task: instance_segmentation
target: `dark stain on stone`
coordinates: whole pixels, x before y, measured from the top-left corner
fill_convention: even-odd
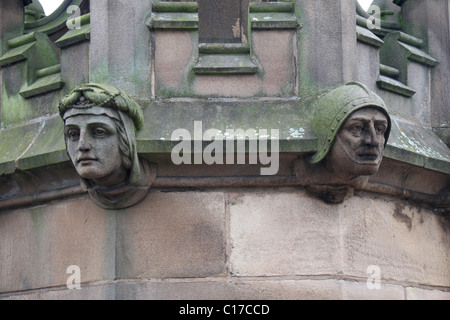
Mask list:
[[[438,220],[437,219],[439,225],[445,233],[449,233],[450,231],[450,217],[448,216],[441,216],[443,217],[439,217]]]
[[[412,219],[407,215],[403,213],[404,205],[402,204],[396,204],[393,215],[396,220],[400,222],[405,224],[410,232],[412,228]]]

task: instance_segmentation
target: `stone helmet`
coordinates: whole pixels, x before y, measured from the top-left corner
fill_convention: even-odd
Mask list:
[[[341,126],[354,111],[367,107],[372,107],[381,111],[386,117],[388,121],[388,127],[385,133],[385,146],[388,139],[391,127],[391,120],[386,106],[383,100],[376,94],[370,90],[364,85],[358,82],[350,82],[329,92],[319,99],[315,106],[315,113],[312,124],[312,129],[318,140],[317,151],[310,160],[311,163],[317,163],[324,159],[329,151]]]

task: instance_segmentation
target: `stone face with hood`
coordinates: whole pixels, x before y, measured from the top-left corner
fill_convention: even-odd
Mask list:
[[[59,110],[61,116],[65,123],[65,139],[67,152],[77,172],[80,176],[82,184],[86,187],[92,200],[105,209],[119,209],[131,206],[140,201],[148,192],[154,173],[149,163],[145,160],[138,157],[136,145],[136,133],[143,126],[143,115],[140,106],[124,92],[112,86],[101,84],[90,83],[78,87],[60,101]]]

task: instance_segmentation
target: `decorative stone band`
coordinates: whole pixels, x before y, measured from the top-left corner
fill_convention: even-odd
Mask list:
[[[200,188],[253,187],[296,187],[299,185],[297,177],[293,176],[260,176],[256,177],[156,177],[152,185],[153,188]],[[429,204],[437,208],[442,208],[444,212],[450,208],[450,200],[448,195],[444,194],[428,194],[397,187],[374,182],[370,182],[359,189],[361,190],[394,196],[400,199],[421,202]],[[0,200],[0,210],[10,209],[27,206],[40,204],[59,199],[86,194],[86,189],[79,185],[58,189],[25,195],[17,197]]]
[[[90,106],[92,107],[84,108],[73,108],[64,113],[63,117],[63,121],[71,117],[78,115],[87,115],[85,114],[94,115],[104,115],[117,120],[121,122],[121,120],[117,111],[110,109],[106,109],[101,107],[95,106]]]

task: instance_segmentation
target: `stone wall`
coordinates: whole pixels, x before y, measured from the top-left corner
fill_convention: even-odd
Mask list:
[[[240,41],[215,45],[199,42],[198,7],[202,2],[178,1],[73,0],[82,7],[81,29],[54,31],[22,24],[22,7],[10,1],[0,2],[0,121],[0,299],[428,299],[450,299],[450,150],[448,146],[448,93],[449,71],[448,40],[449,1],[377,1],[402,10],[404,25],[388,19],[375,31],[367,27],[367,16],[360,12],[353,0],[250,1],[248,32],[239,33]],[[76,86],[89,81],[114,85],[129,93],[143,109],[144,125],[137,135],[137,152],[158,170],[147,197],[133,207],[119,210],[104,210],[90,200],[66,154],[63,123],[58,114],[58,101]],[[340,204],[328,204],[308,193],[308,174],[299,175],[296,166],[304,164],[317,149],[317,138],[311,128],[315,102],[323,93],[351,81],[360,81],[386,101],[392,120],[392,128],[379,172],[371,177],[367,186],[353,189]],[[170,139],[175,129],[184,128],[192,132],[195,121],[201,121],[204,129],[279,129],[279,170],[274,176],[260,176],[262,164],[218,165],[175,165],[169,156],[177,142]],[[68,288],[69,266],[80,267],[81,290]],[[49,50],[52,55],[47,62],[39,58]],[[436,11],[443,20],[430,19]]]
[[[0,290],[2,299],[111,299],[383,299],[449,299],[449,244],[450,222],[448,217],[437,215],[430,208],[415,206],[403,201],[361,192],[341,205],[330,205],[319,202],[299,188],[262,188],[214,189],[201,191],[153,189],[144,201],[129,209],[117,211],[102,211],[84,196],[53,202],[40,206],[3,212],[0,216],[1,278]],[[78,265],[81,271],[81,290],[68,290],[65,284],[69,276],[66,272],[69,265]],[[372,273],[368,268],[373,265],[378,266],[381,273],[380,289],[369,289],[367,282]]]

